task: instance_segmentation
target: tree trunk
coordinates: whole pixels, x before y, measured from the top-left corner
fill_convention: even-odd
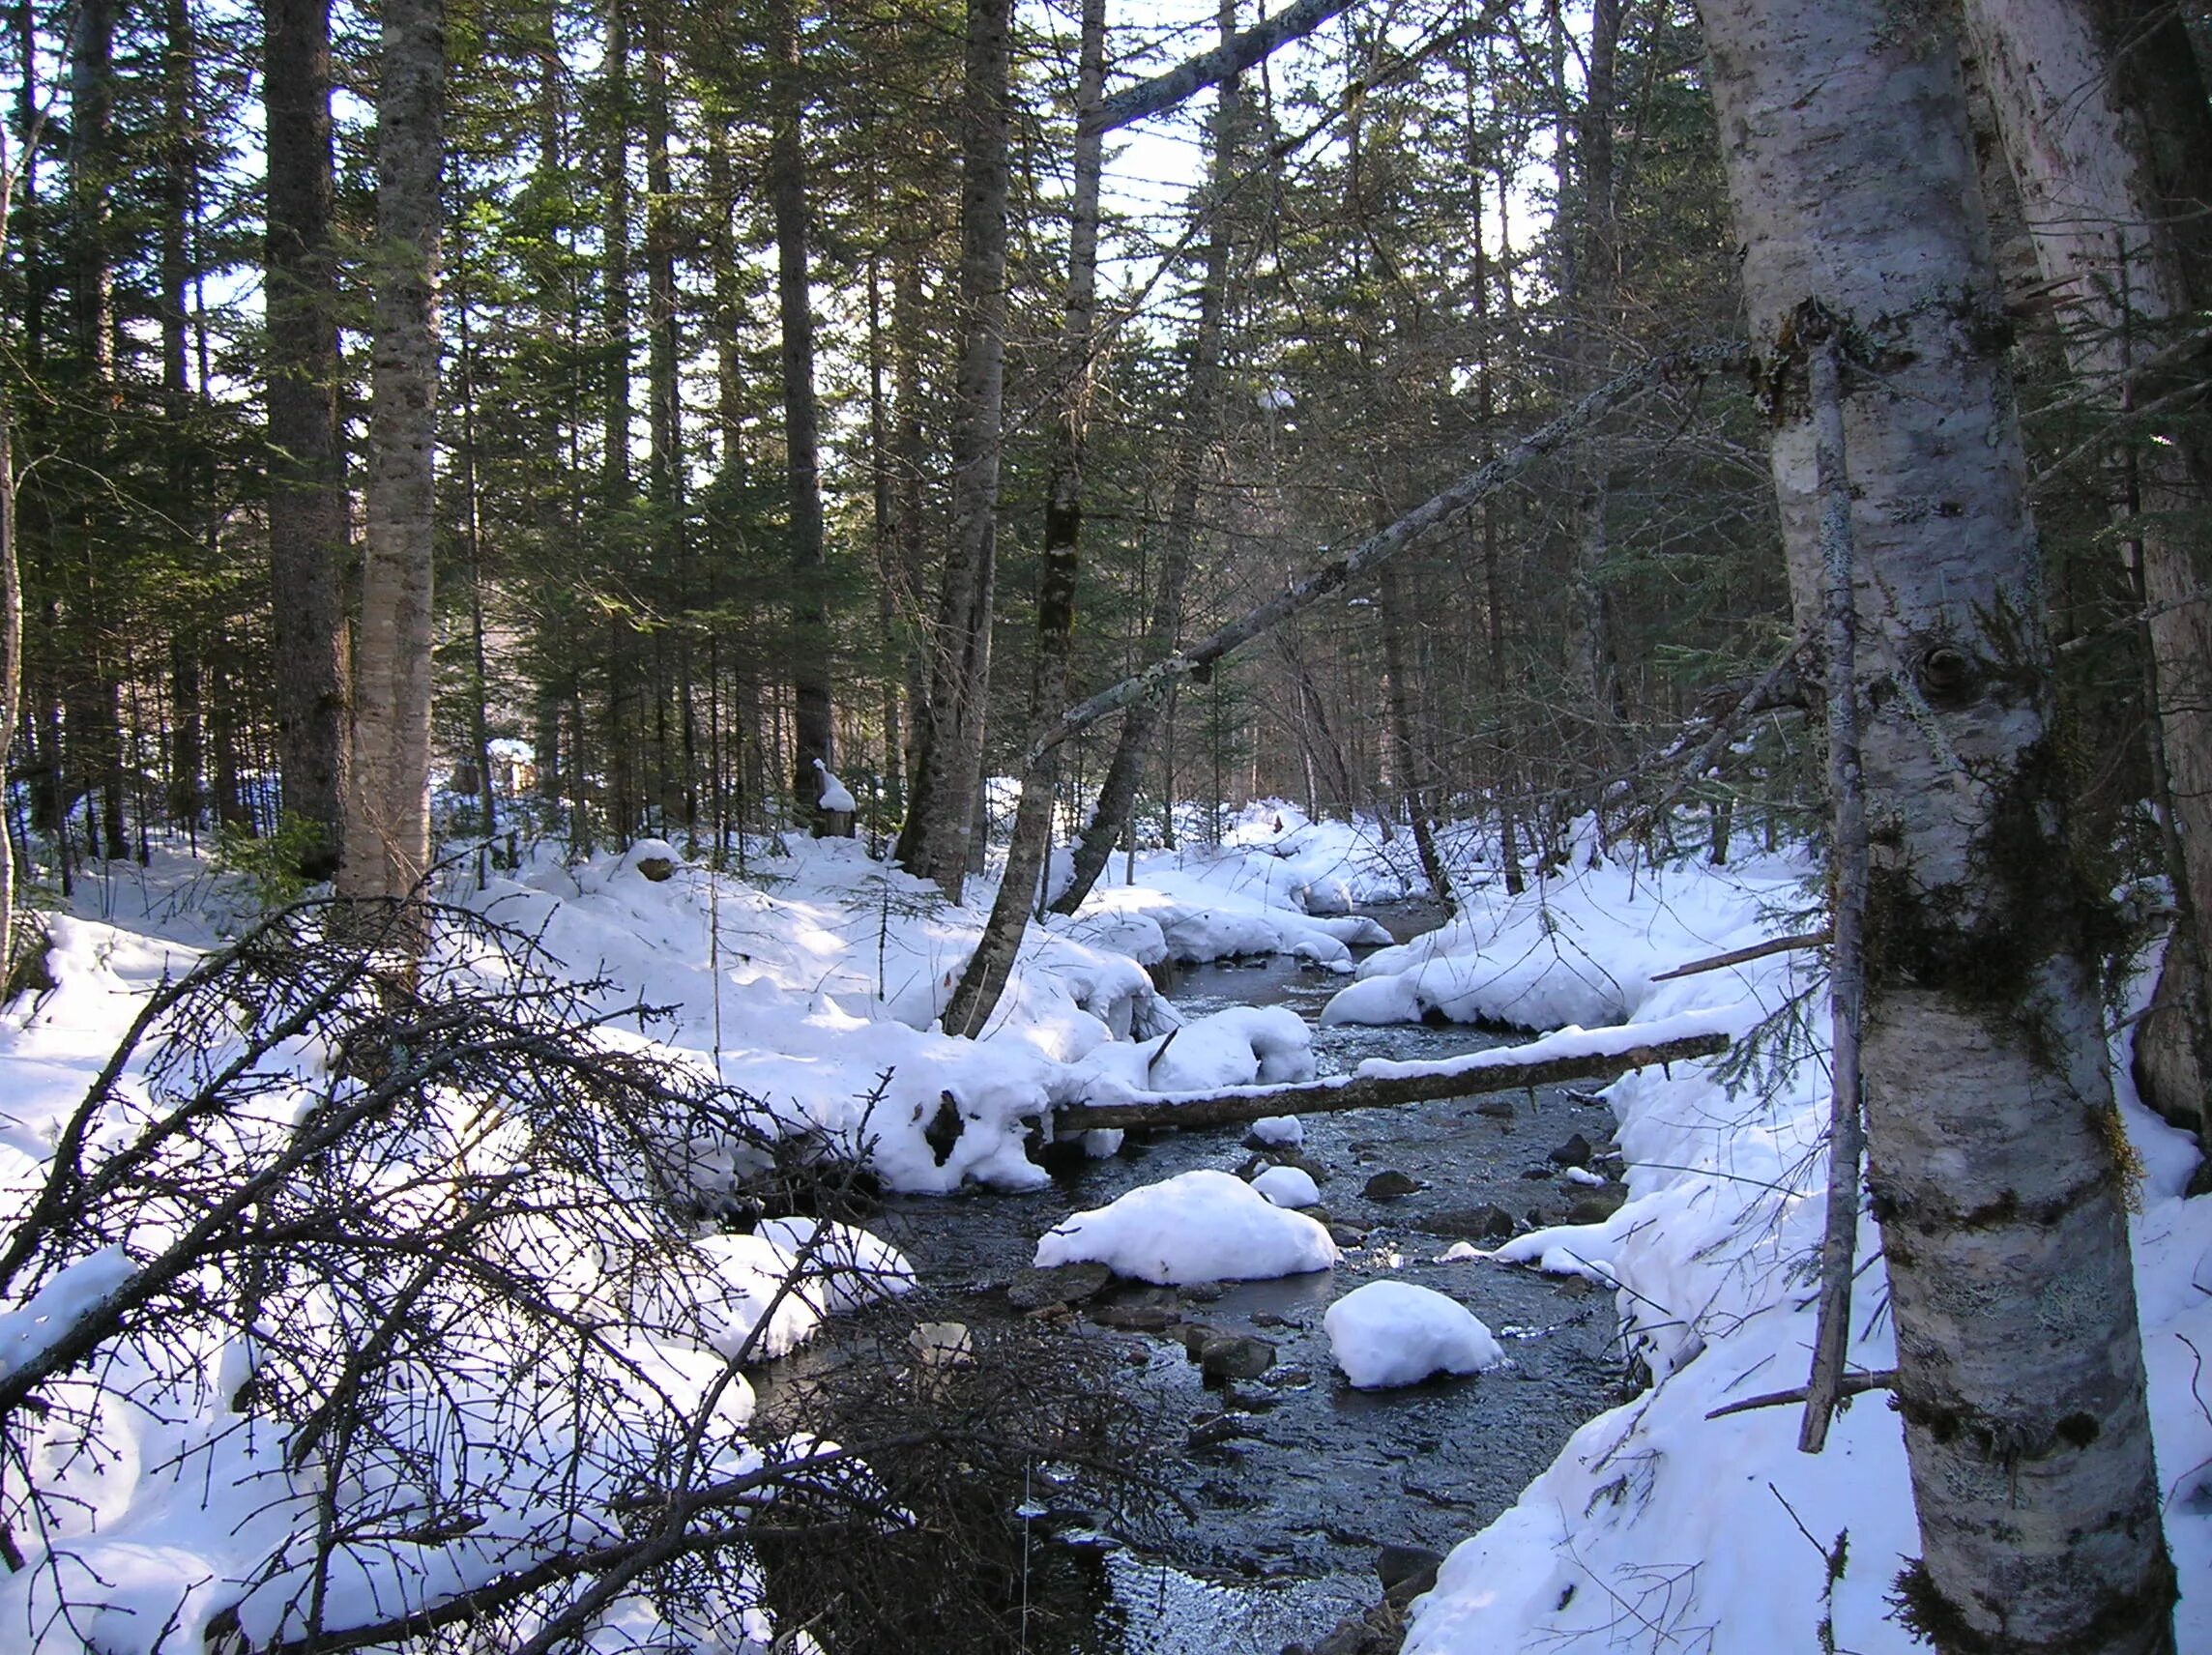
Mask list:
[[[1159,578],[1144,643],[1148,659],[1160,660],[1172,651],[1180,629],[1183,593],[1197,541],[1199,491],[1218,435],[1222,344],[1233,240],[1227,205],[1232,182],[1240,97],[1236,75],[1223,79],[1210,125],[1209,180],[1199,209],[1208,218],[1208,235],[1187,384],[1175,449],[1173,491],[1163,535]],[[1071,883],[1051,905],[1053,912],[1072,915],[1093,888],[1133,812],[1136,794],[1159,720],[1158,704],[1149,701],[1129,707],[1123,717],[1091,814],[1072,850]]]
[[[2115,494],[2124,537],[2139,561],[2170,828],[2177,844],[2176,924],[2155,1007],[2137,1034],[2146,1100],[2201,1134],[2212,1121],[2212,1009],[2204,1002],[2206,925],[2212,918],[2212,609],[2199,596],[2212,583],[2212,545],[2199,517],[2212,489],[2212,443],[2201,423],[2201,347],[2169,366],[2144,368],[2212,299],[2212,122],[2195,54],[2177,14],[2125,0],[1968,0],[1965,18],[2043,279],[2057,298],[2069,365],[2121,429]],[[2171,410],[2145,422],[2126,419],[2132,407],[2168,401]]]
[[[1036,640],[1029,720],[1035,727],[1056,714],[1065,699],[1080,564],[1086,430],[1091,389],[1103,138],[1089,114],[1102,93],[1105,75],[1106,0],[1083,0],[1076,97],[1078,123],[1073,164],[1069,269],[1062,344],[1062,392],[1051,450],[1042,561],[1036,603]],[[1003,878],[981,937],[944,1013],[945,1032],[973,1037],[981,1034],[1006,985],[1046,866],[1059,769],[1057,747],[1025,769]],[[1223,38],[1234,34],[1234,0],[1221,0]]]
[[[23,632],[20,576],[15,538],[14,468],[11,449],[12,421],[6,402],[0,400],[0,776],[4,778],[20,707]],[[13,956],[12,920],[15,881],[12,832],[0,806],[0,983],[4,983]]]
[[[376,288],[353,771],[338,890],[356,899],[403,899],[416,895],[430,867],[428,777],[430,754],[434,436],[437,385],[436,301],[442,216],[444,0],[385,0],[378,99]]]
[[[645,227],[648,301],[649,464],[655,571],[663,583],[665,611],[675,622],[655,631],[656,797],[663,832],[682,822],[685,845],[695,845],[697,832],[696,730],[692,697],[693,595],[685,510],[686,472],[681,380],[683,346],[677,251],[680,228],[671,157],[671,46],[666,7],[646,8],[642,42],[647,197]]]
[[[1612,1080],[1638,1068],[1726,1055],[1731,1045],[1727,1035],[1716,1031],[1684,1034],[1650,1044],[1630,1044],[1640,1033],[1633,1027],[1586,1032],[1606,1037],[1583,1052],[1559,1056],[1528,1055],[1528,1048],[1493,1048],[1480,1054],[1481,1062],[1451,1060],[1426,1064],[1405,1063],[1401,1072],[1381,1076],[1336,1076],[1306,1083],[1234,1087],[1218,1092],[1164,1094],[1117,1103],[1062,1105],[1054,1111],[1055,1132],[1163,1127],[1186,1129],[1246,1123],[1276,1115],[1341,1112],[1520,1090],[1576,1081]]]
[[[302,865],[308,877],[326,878],[336,869],[348,786],[348,654],[344,592],[350,512],[341,455],[336,258],[332,242],[334,192],[329,0],[265,0],[265,87],[268,178],[266,299],[269,341],[270,533],[278,760],[286,809],[320,828],[324,842]]]
[[[928,716],[929,668],[918,640],[926,635],[922,617],[926,535],[924,470],[927,454],[924,402],[924,333],[922,276],[919,250],[910,246],[899,248],[893,272],[891,327],[893,362],[892,495],[897,574],[896,600],[902,623],[902,659],[908,714],[903,767],[908,788],[906,810],[910,819],[919,811],[919,757]]]
[[[1623,21],[1622,0],[1593,0],[1584,101],[1578,119],[1568,122],[1559,58],[1555,57],[1555,93],[1560,100],[1559,178],[1579,194],[1577,222],[1571,234],[1566,306],[1574,334],[1568,347],[1573,393],[1579,394],[1607,378],[1615,357],[1610,342],[1618,322],[1614,136],[1617,46]],[[1568,554],[1565,681],[1574,714],[1586,727],[1582,747],[1595,760],[1589,799],[1603,814],[1605,789],[1622,763],[1623,706],[1608,570],[1611,476],[1602,442],[1580,459]],[[1555,45],[1563,41],[1563,25],[1555,0]],[[1572,150],[1563,142],[1571,127]]]
[[[974,811],[980,787],[983,727],[988,692],[1004,377],[1011,0],[968,0],[966,74],[962,102],[962,247],[959,276],[962,347],[956,384],[951,456],[952,525],[931,649],[930,691],[915,796],[894,854],[906,868],[929,878],[954,902],[960,899],[971,859]]]
[[[1819,328],[1838,329],[1850,362],[1843,405],[1859,566],[1861,735],[1873,857],[1862,1059],[1874,1209],[1881,1227],[1898,1349],[1898,1393],[1925,1554],[1899,1582],[1908,1623],[1946,1652],[2170,1651],[2174,1579],[2161,1532],[2111,1100],[2089,950],[2102,896],[2076,874],[2063,835],[2064,769],[2049,729],[2051,668],[2001,319],[1975,186],[1955,42],[1935,13],[1901,30],[1886,0],[1703,0],[1752,329],[1774,419],[1773,468],[1799,616],[1816,614],[1820,585],[1813,427],[1804,351]]]
[[[819,421],[815,383],[815,344],[808,272],[808,213],[802,131],[805,91],[800,17],[795,0],[778,0],[772,10],[771,124],[769,184],[775,228],[785,421],[785,450],[790,508],[790,561],[793,599],[790,668],[796,717],[793,781],[794,807],[816,836],[851,831],[851,817],[823,808],[824,774],[835,765],[828,620],[824,590],[826,548],[819,469]]]
[[[1399,793],[1405,800],[1419,859],[1435,898],[1451,914],[1458,906],[1451,880],[1436,840],[1430,803],[1423,775],[1426,766],[1415,740],[1406,641],[1412,624],[1407,612],[1396,566],[1386,565],[1377,579],[1385,664],[1385,690],[1393,751],[1399,774]]]

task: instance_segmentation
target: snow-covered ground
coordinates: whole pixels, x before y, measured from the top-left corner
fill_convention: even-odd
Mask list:
[[[1586,1424],[1514,1507],[1450,1554],[1435,1590],[1415,1605],[1408,1655],[1660,1648],[1744,1655],[1820,1647],[1820,1622],[1832,1614],[1833,1647],[1879,1655],[1919,1647],[1888,1614],[1887,1598],[1902,1563],[1919,1553],[1899,1419],[1878,1397],[1863,1397],[1837,1419],[1822,1456],[1796,1452],[1799,1408],[1779,1406],[1708,1420],[1715,1408],[1804,1383],[1815,1324],[1814,1265],[1823,1216],[1826,1011],[1813,953],[1790,953],[1655,985],[1653,974],[1807,926],[1809,866],[1772,857],[1721,871],[1696,864],[1655,871],[1608,864],[1539,884],[1518,900],[1487,886],[1449,928],[1369,958],[1328,1015],[1356,1021],[1417,1017],[1426,1007],[1522,1024],[1623,1022],[1649,1032],[1708,1020],[1756,1044],[1732,1088],[1708,1062],[1636,1072],[1611,1088],[1631,1198],[1607,1223],[1524,1234],[1495,1256],[1616,1285],[1625,1336],[1653,1376],[1649,1390]],[[2212,1650],[2212,1406],[2196,1356],[2212,1346],[2212,1200],[2182,1200],[2196,1150],[2136,1102],[2117,1062],[2127,1124],[2148,1170],[2132,1234],[2169,1545],[2182,1581],[2178,1647]],[[1867,1371],[1894,1364],[1879,1262],[1858,1276],[1849,1361]],[[1825,1600],[1837,1539],[1848,1536],[1848,1564]],[[1876,1260],[1879,1237],[1866,1218],[1857,1256]]]
[[[847,842],[796,840],[737,875],[712,873],[655,841],[568,868],[551,857],[453,898],[537,940],[608,1009],[640,1002],[670,1012],[651,1032],[666,1060],[744,1089],[775,1127],[826,1135],[907,1191],[1038,1185],[1024,1141],[1056,1104],[1199,1091],[1311,1075],[1305,1030],[1288,1011],[1246,1010],[1182,1026],[1145,972],[1163,959],[1289,950],[1352,976],[1326,1014],[1343,1022],[1412,1021],[1433,1010],[1553,1031],[1559,1051],[1712,1028],[1760,1041],[1727,1085],[1706,1062],[1635,1074],[1612,1089],[1632,1199],[1607,1223],[1518,1236],[1499,1256],[1615,1287],[1627,1339],[1654,1381],[1636,1401],[1589,1422],[1514,1508],[1455,1552],[1415,1615],[1408,1647],[1419,1655],[1650,1646],[1755,1653],[1816,1646],[1831,1547],[1848,1532],[1849,1563],[1831,1593],[1836,1645],[1877,1655],[1910,1646],[1884,1605],[1899,1560],[1917,1552],[1898,1421],[1876,1398],[1848,1409],[1819,1459],[1795,1453],[1796,1409],[1704,1417],[1723,1404],[1802,1382],[1813,1320],[1809,1266],[1821,1226],[1824,1010],[1807,953],[1655,984],[1665,970],[1810,925],[1817,883],[1804,861],[1777,856],[1729,868],[1597,866],[1538,883],[1517,899],[1475,880],[1453,925],[1353,966],[1351,946],[1381,939],[1346,907],[1406,894],[1410,846],[1271,805],[1245,812],[1215,850],[1142,855],[1130,885],[1119,859],[1082,915],[1034,928],[987,1038],[953,1041],[932,1028],[979,927],[988,889],[958,909]],[[147,870],[82,886],[76,915],[55,919],[57,989],[0,1016],[0,1199],[21,1210],[54,1138],[149,991],[242,923],[237,888],[173,854]],[[266,1559],[270,1525],[238,1490],[273,1487],[272,1442],[240,1430],[212,1384],[197,1415],[141,1423],[60,1532],[14,1537],[50,1558],[90,1547],[113,1595],[103,1647],[151,1650],[178,1604],[188,1640]],[[2212,1202],[2181,1200],[2194,1151],[2129,1099],[2128,1120],[2149,1171],[2133,1234],[2170,1545],[2182,1578],[2181,1648],[2212,1649],[2212,1411],[2194,1356],[2212,1343]],[[904,1264],[864,1234],[799,1224],[700,1240],[712,1298],[697,1347],[655,1346],[647,1360],[669,1397],[705,1401],[729,1351],[785,1350],[863,1292],[899,1290]],[[1084,1215],[1040,1244],[1039,1261],[1096,1256],[1151,1280],[1232,1273],[1206,1247],[1284,1269],[1326,1268],[1334,1250],[1322,1229],[1240,1184],[1158,1196],[1144,1213]],[[0,1376],[131,1267],[112,1250],[93,1250],[26,1301],[0,1305]],[[0,1581],[0,1647],[25,1630],[75,1649],[75,1634],[46,1611],[63,1571],[48,1563]],[[1353,1344],[1375,1374],[1393,1373],[1444,1320],[1389,1306]],[[1861,1275],[1852,1362],[1873,1370],[1890,1362],[1878,1263]],[[770,1300],[809,1242],[813,1255],[856,1259],[865,1271]],[[736,1431],[749,1407],[741,1379],[720,1405]],[[230,1376],[236,1352],[209,1350],[208,1371]],[[179,1458],[189,1441],[220,1441],[219,1454]],[[1779,1039],[1792,1005],[1808,1039]],[[212,1519],[207,1489],[236,1482]]]

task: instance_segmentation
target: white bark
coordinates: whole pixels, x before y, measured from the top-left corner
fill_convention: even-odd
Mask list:
[[[430,742],[434,423],[437,383],[436,299],[439,249],[444,57],[443,0],[385,0],[378,129],[378,232],[364,572],[356,676],[354,756],[338,890],[356,898],[403,898],[416,890],[429,867],[428,770]]]
[[[1842,326],[1852,361],[1844,405],[1857,554],[1862,739],[1872,858],[1863,1063],[1873,1205],[1881,1224],[1897,1335],[1898,1388],[1925,1554],[1902,1582],[1908,1619],[1948,1651],[2170,1650],[2173,1575],[2163,1545],[2101,1021],[2084,960],[2096,893],[2069,875],[2059,767],[2048,741],[2050,662],[2002,325],[1978,201],[1955,43],[1940,12],[1916,11],[1907,28],[1891,0],[1702,0],[1753,334],[1774,418],[1773,467],[1800,616],[1816,614],[1820,584],[1815,435],[1798,328],[1816,304]]]
[[[2151,112],[2133,105],[2084,0],[1966,0],[1964,18],[2034,250],[2047,303],[2054,303],[2070,367],[2097,405],[2114,421],[2168,387],[2156,379],[2142,385],[2143,365],[2190,310],[2190,283],[2170,204],[2162,200],[2152,162]],[[2165,1010],[2200,993],[2203,925],[2212,912],[2212,606],[2195,598],[2212,583],[2212,554],[2197,519],[2208,479],[2204,439],[2185,424],[2150,443],[2130,432],[2115,492],[2145,601],[2164,767],[2178,849],[2181,921],[2155,1016],[2146,1022],[2139,1043],[2167,1082],[2145,1089],[2169,1116],[2204,1127],[2207,1023],[2202,1005]],[[2135,49],[2173,49],[2168,40],[2139,42]]]

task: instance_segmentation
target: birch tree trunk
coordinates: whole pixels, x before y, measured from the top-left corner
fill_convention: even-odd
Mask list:
[[[962,247],[959,273],[962,347],[956,381],[951,450],[952,524],[931,652],[930,687],[916,784],[894,856],[907,869],[933,880],[948,898],[959,901],[969,869],[980,778],[983,724],[988,694],[1004,382],[1011,0],[969,0],[962,124]]]
[[[428,771],[430,752],[434,434],[437,379],[436,299],[442,212],[444,0],[385,0],[378,106],[378,234],[372,254],[375,287],[364,571],[357,673],[353,765],[338,889],[345,897],[401,899],[415,893],[429,868]]]
[[[1871,868],[1862,1059],[1873,1207],[1880,1224],[1896,1327],[1898,1390],[1924,1550],[1899,1582],[1906,1621],[1946,1652],[2169,1651],[2175,1578],[2163,1540],[2101,1018],[2088,965],[2103,910],[2063,839],[2063,769],[2050,733],[2051,664],[1999,306],[1975,185],[1955,39],[1936,12],[1901,28],[1889,0],[1701,0],[1760,376],[1773,418],[1773,468],[1799,616],[1816,614],[1819,589],[1815,447],[1803,338],[1813,320],[1840,330],[1848,359],[1843,405],[1858,556],[1859,687]]]
[[[2120,428],[2114,493],[2124,537],[2139,567],[2176,857],[2178,918],[2154,1009],[2138,1033],[2139,1073],[2147,1101],[2203,1134],[2212,1066],[2212,1010],[2204,1002],[2206,922],[2212,918],[2212,607],[2197,598],[2212,583],[2212,541],[2198,517],[2212,489],[2212,441],[2201,425],[2201,351],[2153,366],[2179,327],[2212,301],[2212,111],[2179,14],[2127,0],[1967,0],[1965,18],[2043,280],[2057,303],[2069,366]],[[2168,408],[2147,422],[2127,418],[2136,407]]]
[[[301,871],[317,879],[336,871],[347,793],[347,643],[343,590],[350,524],[338,420],[337,262],[332,240],[334,178],[329,0],[264,0],[268,202],[266,294],[269,344],[270,534],[278,758],[285,808],[320,827],[326,842]]]

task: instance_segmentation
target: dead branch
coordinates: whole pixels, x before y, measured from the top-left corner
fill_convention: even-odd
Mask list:
[[[1808,1397],[1808,1387],[1800,1386],[1737,1401],[1707,1411],[1705,1417],[1710,1420],[1768,1408],[1805,1403]],[[1886,1369],[1867,1373],[1843,1375],[1835,1387],[1837,1398],[1844,1398],[1871,1391],[1896,1389],[1897,1370]]]
[[[1674,980],[1747,963],[1775,954],[1822,946],[1831,942],[1831,932],[1826,928],[1817,931],[1775,938],[1742,948],[1692,962],[1650,977],[1653,983]]]

